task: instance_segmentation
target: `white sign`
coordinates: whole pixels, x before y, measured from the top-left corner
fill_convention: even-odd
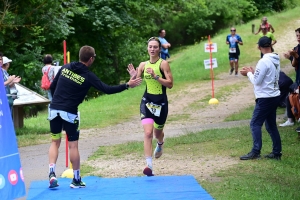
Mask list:
[[[46,103],[50,103],[50,101],[46,98],[20,84],[16,83],[15,85],[17,90],[18,90],[18,98],[14,100],[13,105],[26,105],[35,104]]]
[[[206,53],[207,52],[217,52],[217,44],[215,43],[211,43],[211,44],[209,43],[205,43],[204,48]]]
[[[204,60],[204,63],[205,69],[210,69],[211,67],[211,61],[209,58],[208,60]],[[217,59],[215,58],[213,58],[212,61],[212,66],[213,68],[217,68],[218,67],[217,63]]]

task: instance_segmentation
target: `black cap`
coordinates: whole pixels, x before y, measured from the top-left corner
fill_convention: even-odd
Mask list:
[[[265,36],[264,36],[260,38],[257,44],[258,44],[259,47],[271,47],[271,43],[272,41],[269,37]]]

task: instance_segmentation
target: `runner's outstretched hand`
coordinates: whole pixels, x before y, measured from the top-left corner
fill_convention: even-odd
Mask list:
[[[130,63],[127,68],[127,70],[131,77],[132,77],[136,78],[137,72],[138,71],[134,68],[133,64]]]

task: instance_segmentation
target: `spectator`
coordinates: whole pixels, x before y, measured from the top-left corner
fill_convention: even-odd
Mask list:
[[[235,69],[235,75],[238,76],[238,64],[240,52],[239,45],[243,45],[243,43],[241,38],[237,33],[236,35],[236,30],[233,26],[230,30],[231,34],[227,35],[226,40],[226,44],[230,45],[229,46],[229,52],[230,70],[230,75],[232,74]]]
[[[295,30],[297,42],[298,42],[298,45],[293,48],[293,50],[289,50],[288,52],[284,53],[284,57],[290,60],[292,65],[295,68],[296,76],[295,82],[292,86],[294,87],[290,89],[292,93],[293,92],[298,88],[300,81],[300,62],[299,58],[300,52],[300,28],[299,28]],[[292,108],[291,103],[287,97],[286,106],[286,110],[288,119],[285,123],[278,125],[282,127],[289,126],[293,126],[294,124],[295,118],[291,110]],[[299,133],[300,133],[300,129],[299,127],[295,130]]]
[[[85,183],[81,181],[80,172],[80,157],[78,147],[79,133],[78,105],[82,103],[89,89],[92,87],[107,94],[114,94],[139,85],[142,80],[141,78],[131,79],[126,83],[121,85],[111,86],[105,84],[93,73],[88,69],[93,63],[96,56],[94,48],[90,46],[84,46],[80,48],[79,55],[79,62],[72,62],[63,66],[56,75],[50,87],[53,98],[50,104],[48,120],[50,121],[51,136],[52,140],[49,150],[49,188],[53,188],[58,187],[58,184],[55,173],[55,168],[62,136],[62,129],[64,129],[67,135],[68,143],[70,151],[70,159],[73,169],[74,177],[70,186],[72,188],[81,188],[85,187]]]
[[[18,76],[12,75],[11,77],[8,73],[8,70],[10,66],[10,62],[12,62],[12,60],[4,56],[2,58],[2,70],[3,74],[4,84],[6,87],[6,91],[8,95],[11,95],[11,99],[9,96],[9,103],[11,114],[13,114],[13,101],[17,98],[17,94],[18,92],[16,88],[15,83],[19,83],[21,80],[22,79]]]
[[[45,65],[42,69],[42,73],[44,74],[44,73],[48,72],[48,78],[51,84],[53,82],[54,78],[54,67],[52,65],[53,60],[52,55],[48,54],[44,56],[44,60],[43,61]],[[52,101],[52,97],[50,89],[48,90],[46,90],[48,95],[48,99],[51,101]]]
[[[258,62],[255,70],[251,67],[244,67],[240,74],[248,77],[249,81],[254,85],[254,91],[256,99],[255,102],[256,102],[252,117],[250,124],[250,128],[252,133],[253,143],[252,150],[247,154],[240,157],[241,160],[247,160],[256,159],[260,158],[260,155],[262,147],[262,127],[265,122],[266,131],[267,130],[271,138],[273,143],[272,148],[272,152],[266,155],[265,154],[265,158],[274,159],[280,160],[282,148],[280,135],[277,128],[276,121],[276,112],[278,104],[280,100],[280,94],[278,82],[279,78],[280,68],[280,63],[279,56],[271,52],[271,40],[265,36],[260,38],[258,43],[260,51],[265,55]]]
[[[267,17],[263,17],[262,19],[262,23],[259,25],[259,29],[258,30],[255,34],[256,35],[262,30],[262,26],[265,26],[266,30],[267,28],[267,32],[269,32],[274,33],[275,31],[273,27],[270,23],[267,22]]]
[[[288,96],[290,91],[290,87],[293,83],[292,79],[288,76],[282,71],[280,71],[279,81],[278,81],[280,93],[280,101],[278,106],[284,108],[286,108],[286,100]]]
[[[158,33],[159,33],[159,37],[158,38],[160,41],[162,47],[161,48],[160,53],[160,57],[165,60],[168,58],[170,58],[170,56],[168,50],[171,46],[171,44],[167,42],[166,38],[165,40],[166,31],[164,29],[160,29]]]

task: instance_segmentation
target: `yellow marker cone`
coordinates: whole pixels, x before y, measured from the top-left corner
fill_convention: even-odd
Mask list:
[[[63,178],[73,178],[74,176],[71,162],[70,164],[70,168],[64,171],[61,176]]]
[[[219,102],[216,98],[212,98],[209,100],[209,104],[218,104]]]

